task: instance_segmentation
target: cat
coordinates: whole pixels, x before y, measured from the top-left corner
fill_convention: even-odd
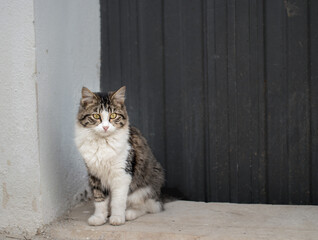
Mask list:
[[[75,127],[75,142],[77,147],[85,162],[88,172],[89,182],[94,198],[94,202],[95,210],[93,215],[89,217],[88,224],[97,226],[106,223],[108,216],[110,225],[119,225],[123,224],[127,221],[135,219],[147,213],[157,213],[163,210],[163,204],[161,198],[161,189],[164,183],[164,171],[160,164],[155,158],[147,142],[138,129],[130,125],[125,103],[125,94],[126,88],[125,86],[114,92],[104,93],[94,93],[85,87],[82,88],[82,95],[76,122]]]

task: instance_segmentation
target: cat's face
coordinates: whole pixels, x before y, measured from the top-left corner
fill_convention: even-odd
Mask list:
[[[83,87],[82,92],[82,97],[80,102],[80,106],[77,118],[79,122],[83,127],[91,129],[97,133],[106,136],[110,135],[118,130],[123,128],[128,125],[128,117],[126,109],[124,102],[125,98],[125,87],[121,88],[115,92],[111,92],[107,94],[103,93],[92,93],[88,88]]]

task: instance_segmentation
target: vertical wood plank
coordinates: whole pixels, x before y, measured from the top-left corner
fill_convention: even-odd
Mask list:
[[[189,90],[185,80],[185,57],[184,53],[186,50],[184,27],[184,11],[182,8],[182,1],[164,1],[164,20],[165,60],[165,86],[166,92],[165,96],[166,102],[166,144],[167,154],[168,176],[167,180],[169,184],[169,187],[181,192],[185,199],[196,199],[196,194],[190,196],[187,182],[191,176],[189,176],[188,171],[189,166],[187,162],[189,161],[189,156],[186,150],[187,146],[187,132],[185,120],[188,117],[187,114],[193,114],[188,109],[185,102]]]
[[[100,79],[101,83],[100,83],[102,91],[103,91],[109,87],[110,83],[109,84],[110,79],[109,72],[109,37],[108,39],[109,34],[109,30],[108,26],[109,22],[108,9],[108,0],[104,0],[106,1],[100,1],[101,22],[101,71],[100,69],[101,74]]]
[[[249,44],[249,14],[250,12],[248,0],[244,0],[235,6],[236,10],[236,33],[235,31],[236,39],[236,59],[237,67],[236,76],[237,98],[238,105],[237,112],[237,140],[238,138],[237,147],[237,155],[239,160],[237,164],[238,180],[238,202],[247,202],[251,201],[251,159],[249,146],[251,137],[249,134],[249,129],[254,127],[249,120],[251,113],[251,103],[249,98],[251,93],[251,86],[249,83],[253,84],[250,80],[249,72],[250,70],[250,62],[249,57],[250,53]]]
[[[254,127],[249,129],[250,140],[255,142],[249,142],[251,151],[250,153],[251,165],[251,202],[256,203],[266,203],[266,127],[265,116],[266,102],[266,97],[265,99],[266,89],[264,75],[264,29],[264,0],[259,0],[255,1],[249,1],[250,8],[249,15],[249,21],[250,31],[249,35],[250,43],[250,54],[249,63],[250,67],[249,71],[250,77],[250,81],[254,84],[248,83],[251,87],[250,97],[251,111],[250,117],[254,120],[250,124]]]
[[[163,41],[162,18],[162,0],[157,0],[151,1],[143,0],[141,1],[137,1],[138,10],[139,46],[140,53],[139,57],[140,65],[140,85],[139,106],[140,122],[136,124],[143,133],[148,141],[157,159],[164,165],[165,163],[164,158],[165,154],[164,143],[165,109],[164,101],[163,66]]]
[[[122,79],[122,85],[126,85],[126,93],[127,97],[126,104],[131,124],[135,125],[140,123],[140,119],[141,117],[139,112],[140,98],[140,73],[139,50],[138,22],[137,1],[135,0],[124,0],[120,1],[121,15],[120,17],[121,21],[121,57]]]
[[[270,1],[266,1],[266,23],[266,58],[267,104],[268,148],[268,171],[267,175],[268,179],[268,199],[269,203],[288,203],[289,199],[289,180],[288,175],[289,171],[288,154],[288,116],[287,112],[288,106],[288,89],[286,45],[286,13],[284,9],[284,2],[282,1],[268,0]]]
[[[185,182],[188,187],[186,191],[187,196],[192,196],[192,199],[196,200],[205,199],[205,177],[203,173],[205,168],[204,153],[204,139],[202,138],[204,135],[204,108],[203,101],[204,97],[203,84],[203,49],[202,44],[203,40],[202,17],[202,5],[201,1],[197,1],[187,0],[188,1],[183,1],[181,6],[183,14],[182,19],[183,41],[183,62],[184,66],[183,71],[183,79],[185,87],[185,95],[183,102],[184,114],[184,143],[185,161],[186,167],[185,171],[187,178]]]
[[[237,126],[238,116],[237,87],[236,70],[237,72],[236,51],[236,11],[235,0],[227,0],[228,7],[227,18],[227,27],[228,35],[227,33],[228,53],[228,64],[227,68],[228,74],[228,91],[229,105],[228,109],[229,113],[229,125],[230,163],[230,202],[238,202],[239,186],[239,178],[238,171],[239,161],[237,153],[238,149],[238,140],[237,136],[238,132],[238,124]]]
[[[258,178],[258,184],[253,184],[253,189],[257,187],[256,193],[258,190],[258,197],[253,197],[253,202],[263,203],[267,203],[268,199],[268,192],[267,165],[268,155],[267,148],[268,146],[267,137],[267,87],[265,53],[266,46],[265,35],[266,31],[265,22],[265,16],[266,12],[265,5],[266,0],[256,0],[257,28],[255,31],[257,35],[255,40],[256,48],[258,49],[255,58],[256,63],[257,61],[257,68],[255,75],[258,79],[258,91],[259,95],[258,102],[259,109],[258,110],[258,131],[259,135],[258,146],[258,171],[257,167],[253,167],[253,183],[257,182],[256,178]],[[254,190],[254,196],[257,195]]]
[[[204,112],[203,103],[202,40],[202,4],[198,1],[184,1],[180,2],[170,1],[165,1],[165,20],[170,19],[176,20],[168,23],[172,26],[165,26],[165,30],[166,64],[166,81],[167,131],[167,153],[171,154],[171,148],[181,149],[181,153],[173,154],[168,158],[167,162],[174,161],[182,161],[177,165],[173,164],[167,169],[176,168],[181,168],[183,172],[181,175],[183,184],[179,184],[186,197],[195,200],[201,200],[205,198],[204,182],[204,151],[203,128],[204,121],[203,116]],[[175,139],[176,137],[170,135],[176,133],[169,131],[172,129],[181,128],[176,131],[181,133],[179,138],[182,144],[175,142],[170,142],[168,139]],[[171,65],[177,67],[176,76],[171,71]],[[180,80],[173,80],[169,77],[176,77]],[[176,66],[176,63],[180,63],[180,67]],[[166,39],[171,39],[170,44]],[[176,15],[171,14],[174,10]],[[175,115],[170,118],[170,114]],[[172,159],[171,158],[182,158],[180,159]],[[175,103],[179,105],[171,105]]]
[[[307,1],[296,0],[294,1],[285,1],[284,5],[287,15],[287,30],[286,34],[287,56],[288,98],[288,150],[289,172],[289,202],[293,204],[307,204],[310,202],[309,171],[310,155],[309,151],[310,129],[309,102],[308,61],[307,30],[308,32]]]
[[[238,177],[238,201],[247,203],[252,201],[253,193],[253,189],[252,180],[253,176],[252,171],[254,165],[257,172],[258,170],[258,142],[259,138],[258,125],[258,103],[257,105],[259,99],[258,92],[254,90],[258,88],[257,74],[254,69],[257,69],[257,62],[254,54],[258,51],[257,46],[254,46],[252,42],[256,34],[251,27],[258,23],[253,14],[256,11],[254,1],[250,1],[241,1],[240,4],[236,4],[236,57],[237,67],[236,76],[237,100],[238,104],[237,115],[237,140],[238,138],[237,154],[239,161],[237,165]],[[254,179],[257,181],[258,184],[258,179]]]
[[[309,100],[311,101],[311,145],[310,149],[311,153],[311,171],[310,175],[311,179],[311,194],[312,204],[318,205],[318,67],[317,69],[318,63],[318,27],[318,2],[313,0],[309,0],[308,10],[309,12],[308,18],[309,20],[309,33],[308,37],[309,45],[309,64],[310,96]]]
[[[121,50],[120,19],[120,8],[119,1],[108,0],[101,4],[101,9],[105,11],[106,18],[103,19],[102,24],[106,29],[106,35],[101,35],[107,39],[105,53],[102,53],[102,65],[103,61],[107,61],[105,63],[108,67],[104,69],[108,72],[105,75],[103,67],[101,73],[102,78],[107,77],[107,79],[104,79],[105,83],[105,90],[108,91],[115,90],[119,88],[122,82],[122,78],[121,77],[122,73],[121,68],[121,58],[120,54]]]
[[[208,141],[207,150],[208,154],[207,169],[207,175],[209,179],[208,201],[217,201],[226,202],[230,201],[229,164],[229,160],[228,109],[228,90],[227,67],[227,43],[225,40],[228,32],[223,30],[227,28],[226,24],[227,12],[227,1],[216,0],[214,1],[206,1],[206,50],[206,65],[207,81],[205,84],[206,91],[205,93],[206,97],[205,101],[207,114],[206,116],[207,120]]]
[[[180,193],[185,192],[186,185],[183,184],[186,177],[184,172],[185,158],[183,150],[183,123],[182,118],[184,110],[182,107],[182,100],[184,95],[182,73],[182,47],[183,49],[182,41],[181,18],[181,10],[180,1],[174,1],[164,0],[164,53],[165,63],[164,67],[165,91],[165,96],[166,110],[165,115],[166,127],[165,131],[166,137],[166,176],[167,188],[171,188],[174,193],[178,192]]]

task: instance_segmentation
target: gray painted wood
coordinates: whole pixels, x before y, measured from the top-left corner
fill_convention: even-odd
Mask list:
[[[115,90],[123,85],[127,85],[127,104],[131,122],[143,132],[158,159],[166,169],[166,188],[179,193],[186,199],[193,200],[249,203],[306,204],[318,204],[318,60],[317,3],[313,1],[239,0],[152,0],[102,0],[101,5],[101,31],[102,45],[101,88],[105,91]]]
[[[311,137],[309,142],[310,160],[310,167],[311,171],[310,176],[310,202],[316,204],[318,203],[318,138],[318,75],[318,30],[317,26],[318,20],[318,1],[310,1],[308,5],[308,23],[309,27],[308,36],[308,75],[309,85],[308,100],[310,104],[310,133]]]

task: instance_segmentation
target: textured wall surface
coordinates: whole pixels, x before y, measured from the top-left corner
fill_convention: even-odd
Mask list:
[[[0,16],[1,27],[0,48],[1,55],[0,58],[0,107],[1,112],[0,123],[1,127],[0,144],[0,231],[4,230],[18,232],[33,232],[41,224],[40,189],[40,170],[38,142],[37,115],[35,69],[35,50],[33,1],[17,1],[8,0],[1,1]]]
[[[94,90],[99,90],[100,48],[100,17],[98,0],[91,1],[79,0],[65,1],[61,0],[39,1],[35,0],[35,9],[36,48],[37,68],[37,76],[39,95],[40,156],[41,162],[41,184],[43,211],[43,221],[47,223],[62,213],[78,200],[74,199],[82,193],[87,185],[86,172],[85,166],[74,144],[73,137],[74,125],[82,86],[84,85]]]
[[[71,206],[78,202],[87,185],[85,166],[75,147],[73,139],[74,126],[80,95],[81,86],[85,85],[93,90],[99,90],[100,46],[100,38],[99,1],[74,1],[19,1],[5,0],[1,2],[0,15],[1,26],[0,49],[0,106],[1,116],[0,153],[0,232],[34,234],[41,225],[49,222],[66,211]]]

